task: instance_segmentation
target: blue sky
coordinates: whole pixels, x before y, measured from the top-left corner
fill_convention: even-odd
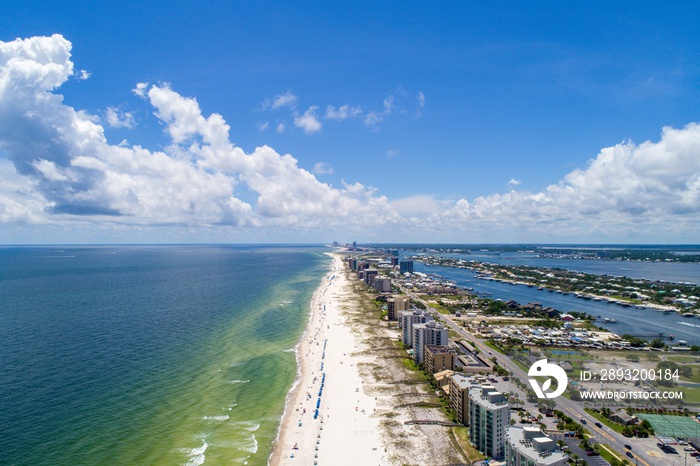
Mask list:
[[[700,8],[695,2],[615,4],[463,2],[438,6],[400,2],[307,3],[302,6],[262,2],[137,2],[104,3],[14,2],[0,10],[0,243],[33,242],[385,241],[426,242],[697,242],[700,216],[700,129],[697,125],[700,82],[700,44],[696,21]]]

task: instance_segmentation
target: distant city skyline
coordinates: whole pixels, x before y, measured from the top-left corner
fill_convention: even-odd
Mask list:
[[[2,6],[0,29],[0,244],[71,243],[345,242],[376,243],[697,243],[700,229],[700,39],[696,24],[700,6],[693,2],[629,4],[487,4],[427,5],[372,3],[293,5],[266,3],[161,4],[147,1],[94,6],[83,2],[40,2]]]

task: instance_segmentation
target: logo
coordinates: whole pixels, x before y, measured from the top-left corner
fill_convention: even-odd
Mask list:
[[[557,382],[557,388],[554,392],[544,393],[551,387],[552,379],[548,378],[541,387],[535,379],[528,379],[538,398],[554,398],[563,394],[567,386],[568,379],[564,370],[559,365],[548,363],[546,359],[541,359],[532,364],[528,372],[528,376],[538,376],[553,377]]]

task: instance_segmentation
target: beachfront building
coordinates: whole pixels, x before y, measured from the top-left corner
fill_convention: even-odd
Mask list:
[[[469,388],[469,431],[471,443],[483,454],[498,460],[504,459],[504,448],[505,432],[510,420],[510,408],[505,394],[499,392],[492,386],[483,386]]]
[[[445,370],[454,370],[454,360],[457,355],[456,351],[450,349],[445,345],[437,346],[439,345],[425,345],[424,352],[424,366],[427,371],[432,374]]]
[[[567,463],[567,458],[564,453],[557,448],[556,442],[539,429],[535,427],[528,426],[524,427],[509,426],[506,431],[505,444],[505,460],[506,466],[565,466]]]
[[[364,270],[364,281],[366,285],[370,285],[370,287],[373,283],[373,277],[376,277],[378,274],[378,270],[374,269],[368,269]]]
[[[374,288],[380,292],[380,293],[385,292],[390,292],[391,290],[391,279],[387,277],[376,277],[374,281]]]
[[[409,302],[408,296],[393,296],[387,299],[387,314],[388,320],[393,321],[397,321],[399,311],[403,311],[408,310]]]
[[[425,345],[447,346],[448,342],[448,329],[444,324],[434,321],[430,321],[425,323],[415,324],[412,327],[413,337],[412,335],[413,355],[414,362],[418,364],[424,364],[425,360]]]
[[[411,260],[403,260],[399,261],[399,270],[400,274],[409,273],[409,274],[413,274],[414,272],[413,261]]]
[[[433,317],[425,311],[419,310],[407,311],[399,311],[399,327],[403,330],[402,339],[403,344],[408,347],[413,347],[413,325],[433,321]]]
[[[449,392],[450,406],[457,418],[458,422],[466,426],[469,425],[469,388],[476,385],[473,379],[460,374],[454,374],[449,380]]]

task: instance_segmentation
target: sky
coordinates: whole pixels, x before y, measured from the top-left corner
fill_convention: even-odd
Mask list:
[[[425,242],[430,243],[698,243],[700,229],[700,5],[696,2],[450,2],[439,5],[422,2],[306,2],[299,4],[264,2],[34,2],[7,3],[0,7],[0,244],[75,243]]]

